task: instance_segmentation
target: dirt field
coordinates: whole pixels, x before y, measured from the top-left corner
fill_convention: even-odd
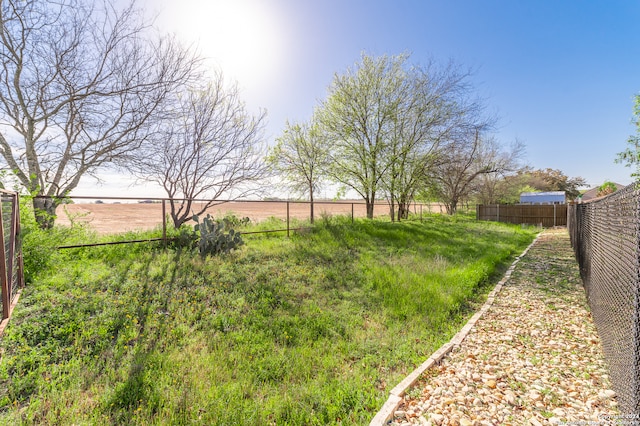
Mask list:
[[[162,224],[162,203],[143,203],[105,204],[71,204],[59,206],[57,212],[57,224],[68,225],[73,221],[77,223],[84,222],[89,223],[93,229],[102,234],[117,233],[135,230],[142,230],[151,229]],[[287,203],[281,201],[265,202],[237,201],[224,203],[210,208],[207,212],[217,217],[223,216],[227,213],[233,213],[239,217],[248,217],[255,222],[260,221],[273,216],[285,220],[287,216]],[[316,217],[325,214],[336,215],[340,214],[351,215],[352,207],[352,202],[317,202],[315,206]],[[291,218],[305,219],[309,217],[309,203],[289,202],[289,214]],[[356,217],[364,217],[366,213],[364,204],[360,202],[353,202],[353,212]],[[376,205],[376,215],[388,215],[388,205],[381,203]],[[432,205],[431,212],[440,212],[440,206]],[[429,207],[423,206],[423,212],[429,211]],[[169,215],[169,203],[166,208]]]

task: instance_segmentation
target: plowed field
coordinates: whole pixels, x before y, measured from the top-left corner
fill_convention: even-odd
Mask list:
[[[151,229],[162,224],[162,203],[83,204],[79,203],[59,206],[57,212],[58,218],[56,223],[63,225],[69,225],[72,221],[89,223],[94,230],[102,234]],[[240,217],[248,217],[255,222],[260,221],[273,216],[285,220],[287,216],[287,203],[280,201],[267,202],[263,201],[236,201],[223,203],[212,207],[207,212],[214,216],[219,217],[231,212]],[[315,206],[316,218],[323,214],[338,215],[351,215],[353,205],[353,213],[355,217],[364,217],[366,213],[364,204],[358,202],[324,202],[318,202]],[[305,219],[309,217],[309,203],[289,202],[289,218]],[[376,205],[375,211],[376,215],[388,215],[388,205],[382,202]],[[435,212],[440,212],[440,206],[431,204],[430,211]],[[166,213],[169,214],[169,202],[166,206]],[[426,213],[429,209],[426,205],[422,209]],[[419,214],[420,210],[419,205],[415,212]],[[197,205],[193,210],[199,210]]]

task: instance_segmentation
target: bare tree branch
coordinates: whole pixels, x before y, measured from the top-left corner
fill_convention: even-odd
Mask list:
[[[5,0],[0,3],[0,151],[7,167],[14,172],[21,185],[33,195],[63,196],[76,187],[82,177],[109,163],[122,163],[141,145],[148,132],[148,126],[156,119],[160,105],[169,93],[197,76],[198,59],[171,39],[158,37],[152,34],[133,3],[120,10],[107,1],[100,3],[77,0],[45,1],[31,0]],[[42,226],[51,226],[56,204],[34,201],[34,207],[43,214],[38,217]]]
[[[203,88],[194,87],[179,93],[175,93],[165,105],[165,113],[171,113],[159,123],[152,136],[136,154],[135,172],[141,179],[162,185],[170,199],[171,215],[175,226],[179,227],[195,214],[201,214],[221,197],[234,198],[244,197],[255,194],[267,172],[264,160],[265,152],[262,137],[265,113],[253,116],[248,113],[240,100],[237,86],[225,87],[222,76],[218,74],[210,84]],[[193,200],[205,198],[211,201],[202,204],[198,211],[193,211]]]
[[[431,191],[444,203],[449,214],[456,214],[459,203],[473,192],[478,179],[482,176],[497,173],[504,173],[515,170],[518,166],[517,161],[522,153],[523,145],[518,145],[510,152],[504,150],[495,139],[483,135],[482,130],[485,126],[482,124],[474,129],[465,129],[456,133],[456,137],[448,141],[441,151],[441,158],[430,177],[431,185]]]

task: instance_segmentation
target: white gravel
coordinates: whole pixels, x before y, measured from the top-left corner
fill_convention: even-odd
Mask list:
[[[611,389],[601,348],[587,305],[578,270],[570,245],[567,231],[563,229],[544,232],[518,265],[490,308],[476,324],[464,341],[447,355],[440,364],[426,371],[417,383],[408,390],[392,421],[393,425],[479,425],[612,424],[618,412],[614,393]]]

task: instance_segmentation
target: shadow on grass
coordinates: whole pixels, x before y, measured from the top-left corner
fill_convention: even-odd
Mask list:
[[[168,314],[170,299],[175,290],[176,277],[182,253],[177,250],[170,261],[161,262],[161,270],[152,272],[152,265],[157,265],[156,253],[146,258],[142,267],[136,268],[141,273],[138,279],[140,286],[135,307],[135,322],[137,326],[137,334],[134,340],[127,342],[133,349],[126,379],[118,384],[106,404],[112,424],[135,424],[138,407],[144,406],[154,412],[158,409],[161,402],[161,393],[157,390],[153,372],[158,366],[158,354],[162,352],[160,345],[170,330],[172,324]]]

